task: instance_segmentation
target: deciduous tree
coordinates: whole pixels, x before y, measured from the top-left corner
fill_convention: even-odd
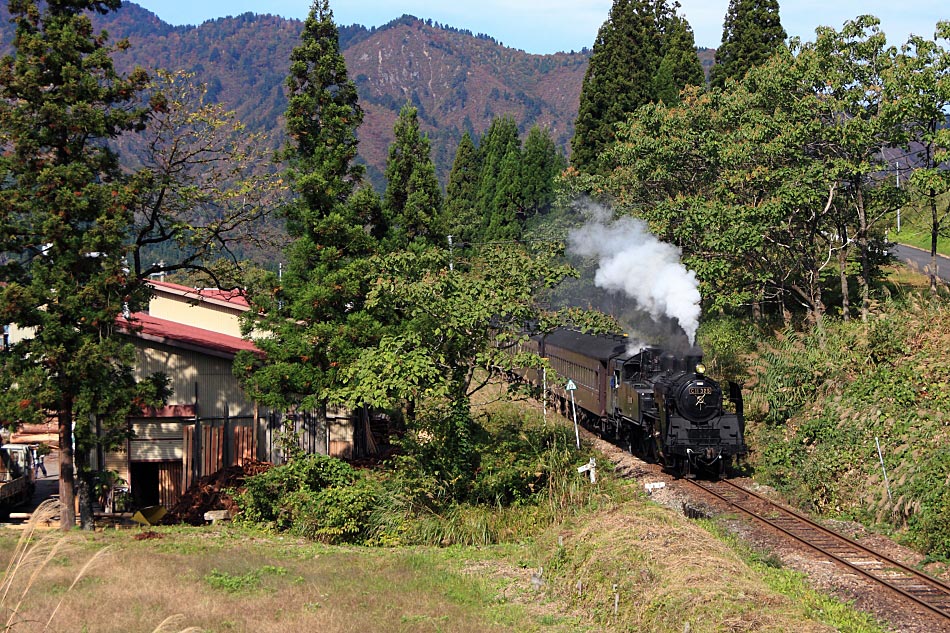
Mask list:
[[[571,269],[562,263],[555,247],[533,252],[515,243],[479,247],[471,258],[449,267],[449,254],[443,248],[425,247],[390,253],[377,260],[379,274],[368,295],[367,306],[399,316],[399,325],[385,334],[376,346],[368,347],[344,370],[344,385],[338,394],[351,404],[365,403],[384,408],[398,407],[404,402],[419,402],[421,412],[410,422],[410,431],[424,438],[430,463],[424,464],[454,494],[462,492],[472,479],[479,460],[472,440],[479,427],[470,410],[470,396],[512,367],[515,360],[498,343],[512,344],[524,335],[524,323],[537,322],[541,314],[536,300],[539,293],[559,282]]]
[[[135,167],[136,197],[131,261],[134,274],[141,280],[158,273],[187,273],[213,287],[233,287],[240,283],[240,269],[253,255],[277,250],[276,225],[270,220],[271,210],[282,200],[285,190],[262,134],[249,133],[234,113],[220,104],[207,102],[207,87],[196,83],[193,75],[182,72],[159,71],[150,86],[153,108],[144,132],[124,142],[128,164]]]
[[[911,159],[900,161],[914,167],[909,179],[911,199],[927,208],[930,217],[931,261],[929,272],[931,292],[937,291],[937,245],[939,237],[947,237],[950,211],[950,130],[947,126],[947,113],[950,106],[950,52],[936,40],[950,40],[950,22],[940,22],[937,27],[935,41],[913,35],[903,46],[892,69],[886,74],[885,89],[891,96],[892,115],[905,135],[902,139],[903,150],[911,152]]]

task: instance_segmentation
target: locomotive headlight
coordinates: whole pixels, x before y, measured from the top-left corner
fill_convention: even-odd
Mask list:
[[[696,367],[695,368],[695,372],[698,374],[705,374],[706,370],[705,365],[702,363],[697,363]]]

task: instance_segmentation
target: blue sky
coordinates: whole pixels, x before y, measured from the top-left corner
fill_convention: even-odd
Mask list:
[[[548,53],[592,47],[598,29],[608,16],[612,0],[491,0],[467,1],[401,0],[397,2],[378,0],[330,0],[336,23],[342,25],[357,23],[367,26],[379,26],[405,14],[492,36],[506,45],[533,53]],[[937,20],[950,20],[950,4],[945,0],[912,0],[901,2],[874,0],[792,0],[780,3],[780,16],[787,33],[812,41],[815,27],[825,25],[840,28],[845,21],[868,12],[881,18],[881,27],[891,44],[901,44],[910,33],[932,38]],[[170,24],[199,24],[205,20],[248,12],[273,14],[300,19],[305,17],[311,5],[310,0],[149,0],[137,0],[138,4],[150,10]],[[728,7],[728,0],[680,0],[681,11],[692,25],[698,46],[717,47],[721,40],[722,21]]]

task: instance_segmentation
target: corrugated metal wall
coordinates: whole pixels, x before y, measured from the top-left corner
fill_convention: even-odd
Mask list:
[[[129,443],[129,461],[163,461],[176,460],[180,461],[183,457],[183,446],[182,442],[183,424],[181,420],[172,421],[156,420],[138,420],[132,422],[133,437]]]
[[[138,358],[135,369],[136,377],[141,378],[161,371],[171,379],[172,396],[168,404],[197,404],[199,417],[230,417],[251,415],[254,411],[254,405],[246,396],[232,372],[232,360],[221,358],[146,341],[135,340]]]
[[[226,307],[207,301],[197,303],[176,295],[170,296],[159,289],[152,298],[149,305],[149,314],[155,317],[221,333],[240,338],[241,336],[239,315],[243,312],[238,307]]]

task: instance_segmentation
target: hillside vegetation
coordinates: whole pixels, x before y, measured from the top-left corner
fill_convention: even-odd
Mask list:
[[[950,368],[945,359],[950,340],[950,310],[945,297],[935,298],[905,285],[875,306],[867,322],[826,319],[821,326],[805,333],[787,330],[759,345],[757,381],[751,385],[750,440],[754,450],[752,459],[757,475],[780,489],[803,506],[825,516],[856,519],[896,535],[935,559],[950,560],[950,487],[950,454],[947,450],[950,421]],[[887,482],[879,459],[878,442],[887,476]],[[898,281],[916,281],[905,274]]]

